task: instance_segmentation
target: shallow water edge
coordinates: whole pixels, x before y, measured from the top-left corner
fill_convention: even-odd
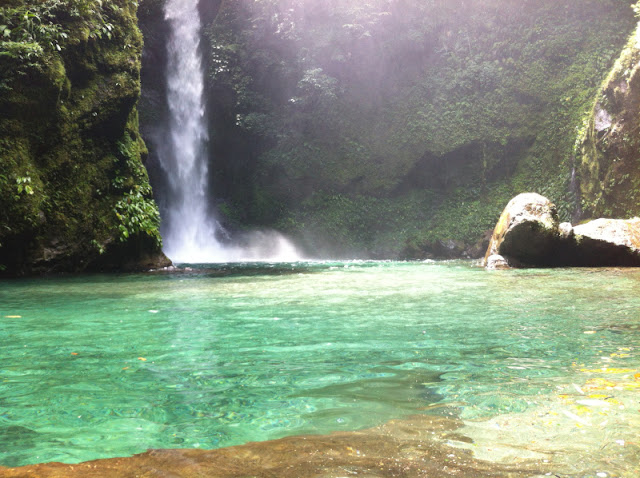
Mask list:
[[[67,277],[0,282],[0,336],[4,341],[0,364],[0,464],[0,476],[417,476],[534,476],[634,478],[640,475],[638,442],[640,377],[638,316],[640,271],[620,269],[547,269],[488,272],[467,262],[442,263],[347,262],[225,265],[137,275]]]
[[[494,463],[474,459],[470,451],[452,447],[446,444],[450,440],[462,442],[469,440],[456,432],[463,424],[458,419],[434,415],[416,415],[402,420],[392,420],[381,426],[354,432],[337,432],[325,435],[303,435],[212,450],[187,449],[165,450],[153,450],[131,457],[96,460],[78,464],[49,463],[13,468],[0,468],[1,476],[9,478],[32,476],[52,478],[92,476],[100,478],[149,476],[186,477],[202,476],[211,477],[331,477],[354,476],[379,477],[526,477],[543,476],[551,471],[551,465],[531,460],[522,460],[508,464]]]

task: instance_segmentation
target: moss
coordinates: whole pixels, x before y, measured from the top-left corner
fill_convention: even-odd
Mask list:
[[[16,55],[13,46],[0,43],[0,52],[8,52],[14,67],[13,72],[4,72],[0,82],[6,94],[0,95],[0,109],[8,113],[0,118],[0,164],[4,173],[1,179],[0,260],[9,274],[69,270],[84,270],[93,266],[114,267],[160,251],[157,210],[151,196],[147,175],[142,163],[146,148],[139,133],[136,105],[140,90],[140,56],[142,47],[134,2],[120,0],[102,4],[77,0],[48,0],[28,7],[48,10],[40,15],[67,36],[60,39],[60,50],[37,42],[43,53],[30,57]],[[13,184],[17,179],[30,177],[33,194],[12,194]],[[123,245],[122,226],[127,230]],[[28,42],[23,49],[34,49]]]
[[[219,176],[214,188],[227,202],[241,206],[245,222],[284,224],[302,236],[311,223],[320,237],[314,242],[335,242],[350,251],[401,250],[400,238],[414,245],[444,238],[473,242],[491,227],[512,195],[530,190],[544,194],[556,203],[564,220],[569,219],[577,199],[570,183],[575,132],[591,106],[593,96],[633,26],[633,15],[627,4],[613,0],[512,2],[497,0],[474,2],[450,1],[392,3],[380,0],[355,7],[353,2],[338,0],[329,5],[303,1],[287,6],[276,0],[261,2],[223,2],[219,14],[208,30],[211,46],[209,83],[212,99],[215,169]],[[338,212],[341,208],[366,217],[365,208],[388,207],[400,210],[408,202],[427,214],[409,214],[406,221],[388,221],[367,236],[368,219],[347,220]],[[349,201],[340,205],[316,199],[337,196]],[[265,217],[263,197],[267,195],[275,205]],[[408,198],[427,197],[422,204]],[[383,236],[388,242],[382,247],[378,245]]]
[[[640,102],[638,94],[640,90],[640,50],[638,42],[640,31],[640,25],[632,36],[600,89],[589,116],[585,121],[576,141],[576,150],[583,210],[586,217],[632,217],[640,214],[640,155],[640,137],[638,133],[637,122],[640,115]]]

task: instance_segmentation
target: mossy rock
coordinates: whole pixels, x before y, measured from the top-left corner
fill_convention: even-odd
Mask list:
[[[117,269],[154,256],[167,265],[160,251],[159,218],[142,160],[147,151],[139,132],[136,106],[140,92],[140,61],[142,38],[138,29],[135,2],[119,0],[113,2],[95,3],[70,15],[71,5],[64,2],[34,2],[5,9],[3,21],[11,25],[13,37],[21,31],[21,11],[28,8],[37,13],[48,34],[25,40],[1,41],[0,96],[0,167],[0,265],[4,273],[10,275],[94,269]]]
[[[550,261],[554,257],[560,237],[558,213],[555,205],[545,197],[534,193],[523,193],[512,199],[505,208],[494,230],[489,246],[485,255],[485,263],[491,266],[490,257],[495,261],[495,256],[503,256],[510,265],[542,265]]]
[[[640,30],[638,26],[601,88],[591,112],[578,139],[576,149],[582,207],[585,219],[600,216],[615,217],[630,217],[640,214],[640,136],[637,125],[640,120],[640,49],[638,45],[638,37]]]

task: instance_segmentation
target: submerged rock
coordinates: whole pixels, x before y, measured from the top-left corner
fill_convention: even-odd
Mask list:
[[[236,478],[241,476],[272,477],[329,477],[349,475],[383,477],[437,477],[454,475],[458,477],[521,477],[542,476],[552,466],[532,460],[518,460],[514,463],[497,463],[475,459],[470,452],[450,445],[451,442],[469,442],[470,438],[455,432],[463,425],[461,421],[436,415],[418,415],[402,420],[393,420],[377,427],[353,432],[337,432],[327,435],[306,435],[212,450],[193,449],[173,450],[153,450],[131,457],[98,460],[77,464],[49,463],[13,468],[0,468],[0,475],[7,478],[32,476],[55,478],[91,477],[102,478],[143,476]]]
[[[494,270],[509,269],[510,266],[507,260],[502,256],[498,254],[493,254],[485,259],[485,266],[487,269]]]
[[[547,267],[570,266],[588,267],[601,266],[640,266],[640,218],[628,219],[599,219],[574,227],[568,223],[559,224],[556,206],[541,195],[533,193],[525,193],[517,196],[508,203],[497,224],[485,256],[484,266],[489,269],[499,269],[509,267]]]

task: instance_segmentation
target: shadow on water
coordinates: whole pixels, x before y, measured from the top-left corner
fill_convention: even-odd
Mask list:
[[[213,278],[243,276],[249,277],[256,276],[277,276],[318,273],[336,269],[347,269],[355,266],[359,268],[380,267],[386,263],[378,261],[359,261],[355,262],[331,261],[302,261],[300,262],[237,262],[192,264],[186,263],[162,269],[151,271],[152,275],[165,275],[169,276],[178,275],[209,277]],[[392,261],[386,264],[393,264]]]
[[[207,277],[211,278],[226,277],[233,277],[276,276],[291,275],[314,272],[320,272],[325,269],[310,265],[293,263],[224,263],[220,264],[180,264],[176,269],[155,271],[156,274],[160,273]]]

